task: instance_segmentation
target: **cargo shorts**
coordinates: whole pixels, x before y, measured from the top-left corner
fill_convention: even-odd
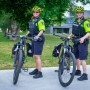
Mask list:
[[[82,43],[83,44],[80,43],[76,45],[74,45],[74,54],[77,60],[78,59],[83,60],[87,60],[88,52],[88,44]]]
[[[33,55],[41,55],[42,53],[45,40],[41,41],[43,42],[33,41],[32,43]]]

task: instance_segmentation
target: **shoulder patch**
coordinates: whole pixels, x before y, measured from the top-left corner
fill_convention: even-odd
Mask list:
[[[44,22],[40,22],[42,23],[43,26],[44,24]]]
[[[90,23],[86,24],[88,26],[86,27],[90,27]]]

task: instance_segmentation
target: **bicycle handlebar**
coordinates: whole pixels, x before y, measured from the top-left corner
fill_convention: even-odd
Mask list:
[[[53,34],[56,36],[60,37],[61,40],[65,41],[74,40],[75,42],[79,42],[81,40],[74,37],[76,36],[74,36],[69,38],[64,36],[57,35]]]
[[[18,37],[27,39],[32,40],[34,40],[34,36],[30,37],[29,37],[25,35],[15,35]],[[40,37],[39,36],[38,41],[42,41],[42,38]],[[13,35],[14,34],[8,33],[7,36]]]
[[[73,39],[71,40],[74,40],[74,42],[79,42],[80,40],[80,38],[77,39],[75,36],[71,38]]]
[[[26,39],[33,40],[34,40],[34,37],[26,37]],[[40,37],[37,39],[40,41],[42,41],[42,38]]]
[[[65,40],[70,40],[71,38],[66,37],[58,35],[54,35],[57,36],[61,39],[67,41]]]

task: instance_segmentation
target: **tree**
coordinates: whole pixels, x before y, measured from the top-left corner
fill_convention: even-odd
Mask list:
[[[13,17],[18,21],[22,29],[25,30],[28,28],[28,23],[32,14],[31,10],[34,5],[38,5],[39,6],[43,9],[42,16],[45,21],[47,26],[51,24],[52,23],[59,21],[61,23],[63,19],[63,15],[65,14],[63,14],[67,9],[68,5],[70,1],[71,0],[12,0],[14,1],[10,0],[1,0],[0,3],[0,9],[5,11],[7,13],[12,13]]]
[[[1,17],[0,20],[0,28],[2,28],[2,33],[3,31],[4,36],[6,36],[6,31],[9,26],[9,19],[11,15],[12,14],[8,13],[6,14],[3,10],[2,13],[0,16]]]
[[[7,13],[11,13],[14,19],[18,21],[20,25],[20,28],[25,31],[27,28],[28,30],[28,23],[32,15],[32,11],[31,11],[33,6],[36,5],[40,6],[43,10],[42,15],[41,15],[44,20],[45,20],[46,26],[50,26],[48,25],[53,24],[59,22],[59,25],[64,19],[64,12],[67,11],[72,0],[0,0],[0,11],[3,10]],[[77,1],[83,1],[81,2],[90,1],[88,0],[74,0]]]
[[[76,2],[80,1],[81,2],[84,4],[86,4],[90,3],[90,0],[76,0]]]
[[[19,30],[19,27],[16,21],[17,20],[14,20],[11,13],[5,13],[5,11],[1,11],[2,14],[0,16],[0,28],[1,28],[4,35],[5,36],[7,36],[7,33],[10,33],[14,35],[17,35]]]

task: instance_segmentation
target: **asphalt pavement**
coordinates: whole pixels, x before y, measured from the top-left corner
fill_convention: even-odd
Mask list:
[[[31,77],[28,73],[34,69],[35,68],[30,68],[28,72],[25,72],[22,70],[19,77],[18,83],[15,85],[13,85],[13,70],[0,70],[0,90],[83,90],[87,89],[85,90],[90,90],[90,67],[88,64],[87,69],[88,67],[87,73],[88,71],[88,80],[84,81],[79,81],[77,80],[78,76],[75,76],[75,77],[72,83],[67,87],[62,87],[59,82],[58,77],[58,73],[54,71],[58,69],[58,67],[46,67],[42,68],[43,76],[43,78],[35,79],[34,80],[32,75]]]

